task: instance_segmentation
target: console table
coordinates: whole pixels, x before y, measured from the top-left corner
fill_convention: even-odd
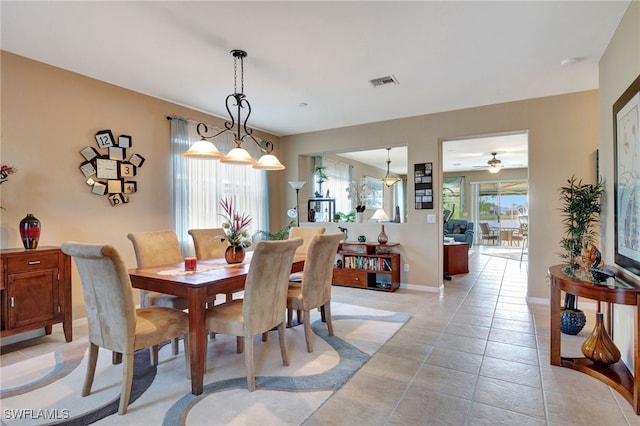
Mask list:
[[[636,414],[640,414],[640,352],[639,348],[640,338],[640,281],[621,268],[607,267],[615,271],[616,276],[615,280],[609,279],[610,283],[615,285],[598,284],[567,275],[564,271],[567,265],[556,265],[549,268],[549,273],[551,280],[550,305],[550,364],[576,370],[589,375],[607,384],[623,396],[632,406]],[[609,304],[608,314],[608,332],[613,336],[611,304],[619,304],[636,306],[636,318],[634,342],[634,372],[630,372],[622,360],[610,365],[597,364],[586,358],[570,358],[561,356],[561,333],[560,329],[561,301],[561,291]]]
[[[444,243],[443,254],[444,260],[443,264],[444,268],[444,273],[447,275],[465,274],[469,272],[468,265],[468,260],[469,244],[467,243],[456,242],[452,243]]]

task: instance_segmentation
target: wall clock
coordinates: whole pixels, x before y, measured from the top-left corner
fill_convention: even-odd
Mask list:
[[[79,152],[84,159],[79,167],[85,178],[91,194],[102,196],[106,195],[111,205],[115,207],[129,203],[131,194],[137,192],[137,182],[132,179],[143,164],[145,160],[141,154],[129,152],[132,146],[132,137],[128,135],[120,135],[116,140],[111,129],[96,131],[95,138],[98,149],[92,146],[86,146]]]

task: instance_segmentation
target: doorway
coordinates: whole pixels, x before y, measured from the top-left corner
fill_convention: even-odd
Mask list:
[[[515,180],[513,181],[478,182],[471,183],[471,188],[473,204],[472,215],[474,222],[479,224],[479,234],[475,240],[480,244],[485,244],[503,246],[510,248],[525,244],[523,231],[521,226],[528,211],[528,182],[524,180]],[[482,227],[491,231],[491,238],[484,238]]]

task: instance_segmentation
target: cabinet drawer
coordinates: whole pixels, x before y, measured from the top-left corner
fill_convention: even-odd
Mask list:
[[[366,288],[368,285],[368,274],[365,270],[361,270],[346,268],[336,268],[333,272],[333,278],[332,283],[346,285],[356,287],[361,287]]]
[[[33,255],[27,256],[13,257],[6,259],[6,269],[5,273],[12,273],[48,269],[58,269],[58,254],[42,254],[34,253]]]

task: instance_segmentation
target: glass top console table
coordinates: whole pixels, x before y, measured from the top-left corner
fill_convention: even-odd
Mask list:
[[[609,267],[616,273],[616,279],[612,278],[601,284],[593,282],[590,277],[574,273],[568,269],[567,265],[554,265],[549,268],[549,274],[551,283],[550,304],[550,364],[576,370],[589,375],[607,384],[623,396],[632,406],[636,414],[640,414],[640,352],[638,347],[640,340],[640,329],[638,322],[640,315],[640,281],[636,278],[621,268]],[[608,304],[608,331],[613,337],[613,330],[611,318],[612,304],[619,304],[636,306],[636,323],[634,328],[633,373],[629,370],[622,360],[610,365],[598,364],[586,358],[570,358],[561,356],[561,291]]]

